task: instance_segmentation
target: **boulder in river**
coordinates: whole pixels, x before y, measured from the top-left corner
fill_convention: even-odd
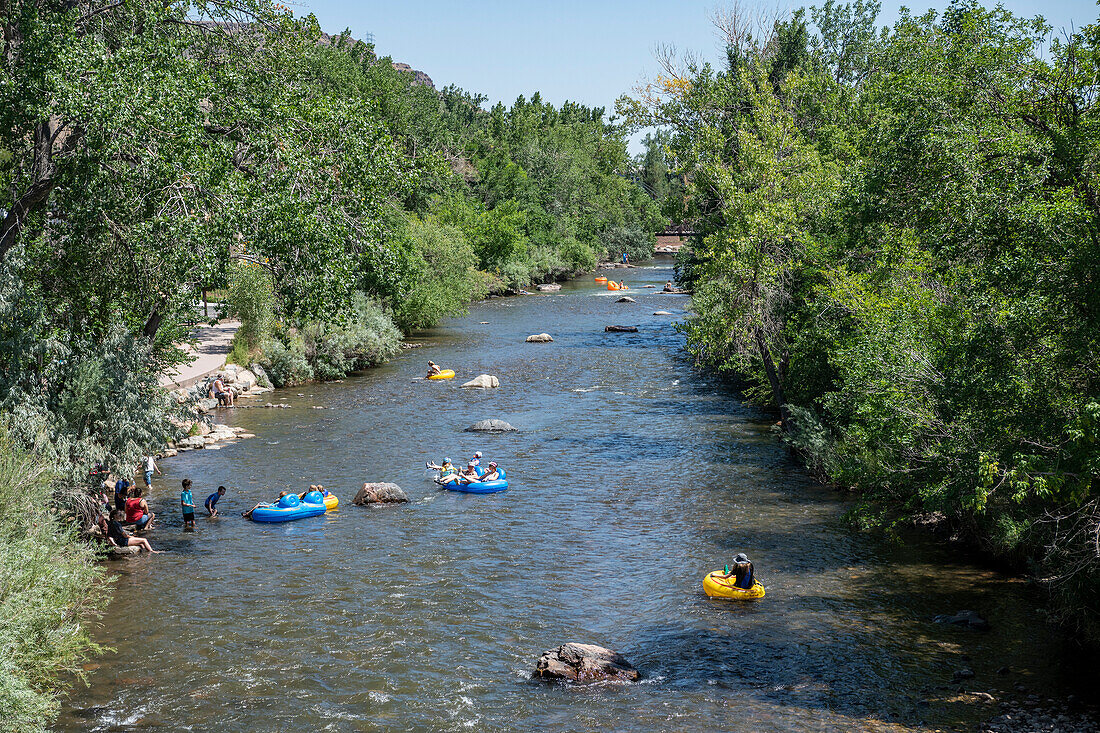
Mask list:
[[[605,327],[605,332],[629,332],[631,333],[638,332],[638,328],[635,326],[609,325]]]
[[[529,343],[544,343],[553,342],[553,339],[551,335],[547,333],[543,333],[539,334],[531,334],[524,340]]]
[[[202,436],[197,435],[186,437],[179,441],[178,447],[182,449],[201,449],[206,447],[206,439]]]
[[[636,300],[628,296],[621,296],[615,303],[636,303]]]
[[[545,680],[584,683],[607,681],[637,681],[641,674],[621,655],[611,650],[595,645],[575,643],[566,643],[557,648],[544,652],[537,662],[534,677]]]
[[[409,501],[407,494],[396,484],[387,482],[375,483],[366,482],[357,493],[353,500],[354,504],[360,506],[375,504],[405,503]]]
[[[467,382],[460,386],[464,388],[496,388],[500,386],[498,378],[492,375],[482,374]]]
[[[562,290],[562,285],[555,283],[550,283],[546,284],[540,284],[535,287],[541,292],[556,292]]]
[[[971,610],[960,610],[954,615],[938,615],[934,618],[934,622],[955,625],[969,628],[977,630],[987,630],[990,628],[989,623],[975,612]]]
[[[480,421],[466,428],[464,432],[506,432],[518,430],[505,421],[496,419],[489,419]]]
[[[658,316],[670,316],[674,314],[668,311],[660,310],[655,312],[654,311],[653,315]]]

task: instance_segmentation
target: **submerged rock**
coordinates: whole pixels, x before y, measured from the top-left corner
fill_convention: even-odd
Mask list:
[[[575,643],[566,643],[555,649],[546,651],[539,659],[533,676],[540,679],[584,683],[607,681],[637,681],[641,674],[621,655],[611,650],[595,645]]]
[[[628,296],[623,296],[618,299],[615,303],[636,303],[636,300]]]
[[[605,332],[638,332],[638,328],[635,326],[609,325],[605,327]]]
[[[529,343],[544,343],[553,342],[553,339],[551,335],[547,333],[543,333],[539,334],[531,334],[524,340]]]
[[[366,482],[357,493],[353,500],[353,504],[361,506],[372,504],[397,503],[405,503],[409,501],[407,494],[396,484],[387,482],[375,483]]]
[[[939,615],[934,618],[934,622],[961,626],[978,630],[987,630],[990,628],[989,623],[975,612],[970,610],[962,610],[953,615]]]
[[[517,429],[505,421],[496,419],[481,420],[465,429],[466,432],[503,432],[516,431]]]
[[[464,388],[496,388],[500,386],[498,378],[491,375],[483,374],[476,377],[472,380],[461,385]]]
[[[655,312],[654,311],[653,315],[658,316],[670,316],[674,314],[668,311],[660,310]]]

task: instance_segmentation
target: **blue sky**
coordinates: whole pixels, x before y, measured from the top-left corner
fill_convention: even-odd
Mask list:
[[[377,51],[426,72],[439,87],[453,84],[507,103],[535,91],[556,104],[569,100],[612,110],[615,98],[658,70],[652,53],[658,44],[669,43],[707,58],[717,58],[719,45],[708,17],[723,4],[714,0],[634,0],[553,0],[541,2],[490,0],[422,0],[418,2],[338,2],[334,0],[299,0],[290,3],[297,14],[315,13],[326,31],[332,33],[348,28],[359,38],[367,32],[375,34]],[[1085,26],[1100,17],[1100,9],[1092,0],[1048,0],[1042,3],[1004,0],[1005,8],[1026,16],[1041,14],[1056,27]],[[884,0],[879,24],[892,24],[903,4]],[[915,12],[948,4],[945,0],[903,3]],[[774,1],[748,2],[752,5],[774,5]]]

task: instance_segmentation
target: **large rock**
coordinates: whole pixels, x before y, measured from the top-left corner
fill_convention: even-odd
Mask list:
[[[254,373],[247,369],[241,368],[236,375],[235,384],[244,392],[248,391],[258,384],[258,378]]]
[[[623,296],[618,299],[615,303],[636,303],[636,300],[628,296]]]
[[[555,283],[551,283],[547,284],[540,284],[535,287],[541,292],[556,292],[562,290],[562,285]]]
[[[483,374],[476,377],[472,380],[461,385],[464,388],[496,388],[500,386],[498,378],[491,375]]]
[[[515,431],[518,430],[508,423],[504,421],[496,419],[481,420],[465,429],[466,432],[504,432]]]
[[[196,408],[200,415],[212,412],[217,408],[217,400],[214,398],[203,398],[198,401]]]
[[[202,436],[191,436],[183,439],[178,443],[178,448],[191,449],[201,449],[206,447],[206,439]]]
[[[572,643],[566,643],[557,648],[544,652],[537,662],[534,677],[545,680],[584,683],[607,681],[637,681],[641,674],[621,655],[611,650],[595,645]]]
[[[605,327],[605,332],[638,332],[638,328],[635,326],[609,325]]]
[[[670,316],[674,314],[668,311],[660,310],[654,312],[653,315],[658,316]]]
[[[990,628],[987,621],[972,610],[960,610],[954,615],[939,615],[934,618],[934,622],[955,625],[978,630],[987,630]]]
[[[363,484],[362,488],[357,493],[353,500],[354,505],[363,506],[373,504],[405,503],[409,501],[407,494],[396,484],[384,482],[380,483],[368,483]]]
[[[543,333],[539,334],[531,334],[524,340],[529,343],[542,343],[553,342],[553,339],[549,333]]]
[[[193,424],[197,435],[205,437],[210,434],[213,430],[210,424],[203,420],[199,420]]]

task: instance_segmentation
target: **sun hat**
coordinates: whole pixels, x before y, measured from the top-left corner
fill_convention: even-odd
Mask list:
[[[738,553],[734,558],[734,563],[741,563],[750,562],[748,556],[743,553]]]
[[[446,465],[446,463],[451,463],[451,459],[449,458],[444,458],[443,461]]]
[[[493,461],[488,464],[488,466],[493,468],[497,467],[497,463],[494,461]]]
[[[482,457],[482,452],[480,451],[478,451],[474,453],[475,458],[479,458]]]

